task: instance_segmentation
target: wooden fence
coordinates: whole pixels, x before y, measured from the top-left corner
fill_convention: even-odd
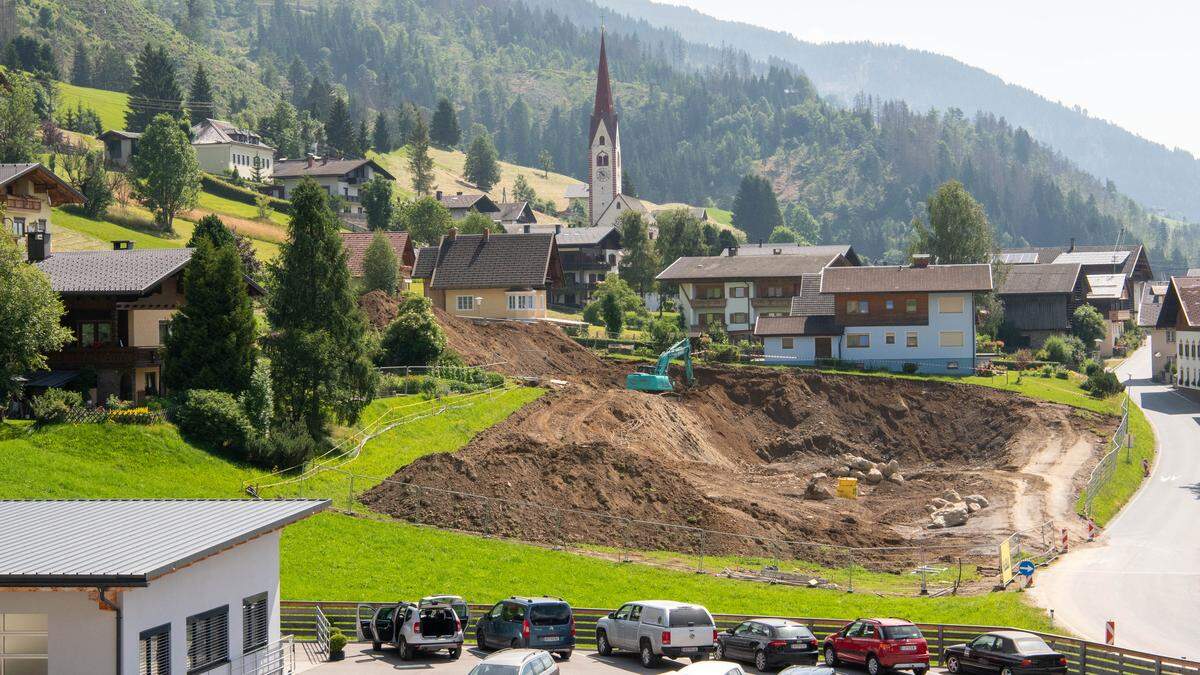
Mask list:
[[[1058,635],[1035,632],[1055,649],[1068,656],[1070,663],[1070,672],[1083,675],[1200,675],[1200,663],[1146,653]],[[320,607],[332,626],[340,627],[353,642],[356,632],[355,619],[358,603],[346,602],[282,601],[281,606],[282,633],[295,635],[297,640],[314,641],[316,608]],[[1005,629],[1000,627],[941,624],[917,624],[928,642],[931,661],[936,664],[947,647],[963,643],[984,632]],[[595,648],[595,621],[612,610],[591,608],[573,608],[576,622],[577,645],[582,648]],[[795,621],[805,624],[820,638],[841,629],[848,621],[839,619],[790,617]],[[743,621],[762,616],[717,614],[713,616],[720,631],[735,626]],[[471,605],[471,618],[464,630],[469,644],[474,641],[473,630],[475,620],[490,609],[493,605]],[[362,603],[377,606],[382,603]]]

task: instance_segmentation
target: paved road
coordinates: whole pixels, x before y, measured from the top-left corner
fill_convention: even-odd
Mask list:
[[[1103,642],[1105,620],[1116,620],[1116,645],[1170,656],[1200,659],[1200,534],[1200,401],[1150,381],[1150,347],[1144,346],[1116,371],[1122,381],[1132,377],[1128,387],[1132,398],[1146,413],[1157,434],[1159,455],[1150,480],[1094,543],[1079,548],[1039,575],[1034,595],[1043,606],[1055,610],[1055,619],[1078,635]]]
[[[347,647],[345,660],[302,669],[306,675],[363,675],[401,671],[417,671],[431,675],[466,675],[487,653],[468,647],[457,661],[450,661],[443,653],[421,656],[411,661],[400,661],[393,650],[371,651],[370,645],[352,644]],[[577,651],[568,662],[558,661],[561,675],[635,675],[668,674],[687,665],[688,661],[664,660],[661,669],[643,669],[635,654],[616,654],[605,658],[592,651]],[[866,671],[839,667],[838,675],[866,675]],[[749,664],[741,664],[748,675],[763,675]],[[945,672],[935,667],[931,672],[935,675]]]

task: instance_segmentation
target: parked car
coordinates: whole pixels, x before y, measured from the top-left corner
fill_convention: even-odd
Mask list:
[[[781,671],[779,675],[836,675],[836,671],[832,668],[827,666],[813,665],[798,665],[796,666],[790,666]]]
[[[718,634],[715,659],[752,662],[758,670],[765,671],[792,664],[816,665],[820,650],[819,642],[810,629],[802,624],[784,619],[757,619],[749,620]]]
[[[871,675],[879,675],[886,669],[910,670],[916,675],[924,675],[929,669],[928,646],[918,627],[906,620],[890,618],[859,619],[847,625],[840,631],[826,638],[824,645],[825,664],[835,668],[840,664],[864,664]]]
[[[639,601],[625,604],[617,610],[598,620],[596,626],[597,651],[602,655],[608,655],[615,651],[629,651],[638,653],[644,667],[656,667],[663,657],[676,658],[683,656],[689,657],[693,662],[707,660],[714,650],[718,635],[711,614],[703,606],[669,601]]]
[[[511,647],[516,648],[525,647],[545,649],[558,655],[563,659],[569,659],[575,646],[575,625],[573,612],[569,604],[560,598],[546,597],[522,597],[514,596],[495,604],[492,609],[479,619],[476,626],[476,643],[482,649]]]
[[[675,675],[746,675],[744,670],[739,664],[734,662],[717,660],[713,661],[702,661],[693,663],[677,671]]]
[[[976,672],[997,673],[1004,675],[1066,675],[1068,668],[1068,658],[1052,648],[1040,637],[1030,633],[1018,631],[997,631],[981,635],[966,643],[949,647],[943,652],[942,662],[950,673]]]
[[[371,640],[373,650],[380,650],[385,644],[394,646],[401,660],[411,660],[416,654],[446,650],[451,659],[457,659],[461,655],[464,639],[461,623],[451,604],[425,599],[416,604],[407,602],[381,606],[368,618],[359,618],[359,628],[365,638]]]
[[[488,656],[471,670],[469,675],[559,675],[559,667],[549,652],[544,650],[526,649],[504,649]]]
[[[467,628],[470,616],[469,606],[465,600],[460,596],[454,595],[438,595],[436,596],[427,596],[421,599],[419,603],[439,603],[449,605],[455,613],[462,627]]]

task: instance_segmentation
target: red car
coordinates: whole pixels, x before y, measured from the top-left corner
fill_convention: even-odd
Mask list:
[[[871,675],[879,675],[887,669],[911,670],[916,675],[925,675],[929,669],[928,646],[918,627],[906,620],[886,618],[874,619],[859,619],[847,625],[839,632],[829,636],[824,643],[824,658],[827,665],[833,668],[843,664],[864,664]]]

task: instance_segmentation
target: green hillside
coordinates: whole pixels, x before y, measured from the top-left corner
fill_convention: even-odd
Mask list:
[[[81,87],[65,82],[58,82],[61,106],[65,108],[74,108],[78,106],[95,110],[100,117],[102,125],[105,130],[120,130],[125,128],[125,114],[128,102],[128,95],[124,93],[86,87]]]

